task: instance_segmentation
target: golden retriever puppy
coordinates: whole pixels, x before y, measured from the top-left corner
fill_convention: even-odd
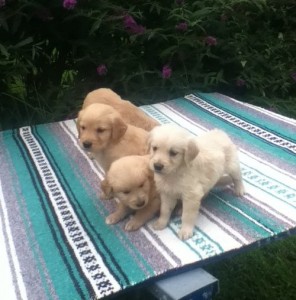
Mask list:
[[[121,157],[129,155],[144,155],[148,153],[147,141],[148,137],[148,132],[140,128],[130,125],[123,121],[119,113],[109,105],[95,103],[88,106],[79,112],[77,122],[78,136],[81,146],[94,157],[106,172],[113,161]]]
[[[154,217],[160,208],[160,199],[155,187],[153,176],[153,172],[149,168],[149,155],[143,156],[133,156],[135,155],[121,158],[113,162],[104,180],[102,181],[101,186],[102,191],[105,195],[105,198],[115,197],[119,200],[116,211],[109,215],[106,219],[106,224],[115,224],[130,214],[135,213],[125,226],[125,230],[130,231],[137,230],[147,222]]]
[[[178,234],[182,240],[186,240],[192,236],[194,226],[202,198],[217,184],[223,183],[225,178],[231,178],[234,185],[234,191],[237,196],[243,196],[244,190],[238,156],[237,149],[226,133],[217,129],[210,131],[199,137],[195,137],[185,130],[179,127],[170,124],[159,126],[154,128],[150,133],[149,141],[150,145],[150,167],[154,172],[154,177],[157,189],[160,194],[161,200],[160,218],[154,223],[154,229],[160,230],[166,227],[169,221],[172,211],[176,205],[178,199],[181,199],[183,208],[181,220],[182,220],[181,228]]]
[[[111,106],[119,112],[122,118],[126,123],[134,126],[139,127],[149,132],[153,128],[159,124],[157,121],[150,117],[146,114],[140,109],[129,101],[123,100],[120,96],[110,89],[106,88],[101,88],[88,93],[84,101],[82,108],[83,109],[90,105],[94,103],[99,103],[106,104]]]

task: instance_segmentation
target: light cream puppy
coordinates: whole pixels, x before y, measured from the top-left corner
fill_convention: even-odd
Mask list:
[[[107,171],[113,161],[124,156],[131,155],[144,155],[148,153],[147,141],[148,137],[148,132],[140,128],[128,124],[124,121],[119,113],[112,107],[108,105],[97,103],[93,103],[80,111],[77,120],[77,128],[79,141],[84,150],[90,153],[92,157],[96,159],[105,171]]]
[[[154,176],[156,187],[160,194],[161,198],[161,206],[160,217],[154,224],[154,229],[159,230],[164,229],[168,223],[172,212],[176,204],[178,199],[181,199],[183,208],[181,229],[178,234],[182,240],[186,240],[192,236],[194,226],[200,206],[202,198],[223,178],[230,177],[234,185],[234,191],[237,196],[243,196],[244,190],[238,156],[237,149],[226,133],[217,129],[210,131],[199,137],[194,136],[184,129],[174,125],[169,124],[160,126],[154,128],[150,133],[149,141],[150,145],[150,167],[154,172]]]
[[[139,108],[127,100],[123,100],[119,95],[112,90],[107,88],[100,88],[88,93],[83,103],[82,109],[84,109],[88,106],[92,104],[97,103],[106,104],[111,106],[120,113],[122,118],[126,123],[143,129],[149,131],[153,128],[160,124],[157,121],[150,117],[146,114]]]
[[[103,198],[109,198],[114,197],[119,200],[116,211],[109,215],[106,219],[106,224],[115,224],[130,214],[133,214],[132,218],[125,224],[125,230],[130,231],[137,230],[158,213],[160,208],[160,200],[159,195],[156,191],[155,185],[153,177],[153,173],[149,168],[149,155],[143,156],[136,156],[127,156],[114,161],[101,184],[101,188],[104,195]]]

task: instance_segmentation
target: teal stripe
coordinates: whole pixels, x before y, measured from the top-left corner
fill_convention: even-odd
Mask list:
[[[216,116],[209,112],[197,106],[191,102],[185,100],[183,101],[172,101],[172,107],[176,107],[178,109],[182,109],[193,114],[198,118],[209,124],[214,127],[219,128],[225,131],[231,136],[233,136],[240,140],[242,140],[252,146],[252,152],[260,152],[268,154],[276,160],[283,160],[287,163],[291,164],[296,167],[296,163],[295,156],[291,153],[289,151],[263,140],[260,138],[236,126],[221,118]]]
[[[294,188],[286,186],[284,183],[280,182],[275,179],[269,177],[255,169],[250,167],[251,166],[246,166],[246,164],[241,163],[246,169],[250,169],[255,170],[253,171],[262,175],[262,181],[266,178],[271,181],[286,189],[290,191],[286,200],[276,195],[276,193],[272,193],[267,189],[269,188],[263,188],[262,185],[257,184],[252,180],[249,179],[248,176],[244,175],[244,171],[242,168],[243,179],[251,185],[263,191],[267,194],[274,198],[279,200],[279,201],[283,202],[288,205],[292,208],[295,209],[295,204],[291,203],[291,200],[293,200],[293,198],[295,203],[296,192]]]
[[[279,233],[287,229],[283,226],[277,223],[276,220],[272,219],[268,216],[265,214],[260,213],[259,209],[254,209],[254,207],[250,207],[250,205],[242,200],[240,197],[235,197],[230,193],[223,193],[223,199],[236,208],[241,210],[242,211],[250,217],[258,222],[275,233]]]
[[[59,169],[55,169],[56,173],[63,184],[66,188],[67,195],[71,197],[71,201],[80,220],[89,235],[106,259],[109,269],[120,277],[123,284],[125,280],[115,267],[109,254],[101,247],[98,235],[103,238],[107,248],[123,270],[125,270],[130,282],[137,282],[141,279],[144,279],[146,276],[135,260],[125,248],[124,243],[128,244],[137,258],[141,260],[145,267],[152,276],[153,270],[146,260],[143,259],[142,255],[137,251],[124,234],[120,234],[123,241],[116,236],[113,232],[115,231],[117,226],[105,225],[105,217],[109,214],[99,200],[96,204],[103,215],[99,216],[97,207],[94,206],[90,198],[96,196],[86,179],[81,177],[79,168],[71,158],[65,147],[62,147],[61,142],[47,126],[38,126],[36,129],[39,135],[44,137],[44,141],[50,152],[54,157],[55,162]],[[66,184],[67,183],[72,192],[70,193]],[[76,200],[70,195],[77,195]],[[60,176],[62,172],[64,179]],[[84,220],[86,215],[88,221]],[[129,272],[132,268],[133,272]]]
[[[199,228],[196,230],[198,231],[209,240],[209,241],[217,246],[221,252],[224,252],[224,250],[219,243],[218,243],[214,240],[202,230]]]
[[[202,259],[202,255],[199,253],[197,249],[193,247],[189,244],[186,242],[185,241],[186,246],[192,250],[195,254],[197,254],[200,259]],[[168,227],[175,236],[179,238],[179,237],[176,231],[172,225],[170,224],[169,223]]]
[[[230,103],[216,98],[213,94],[205,93],[193,93],[198,97],[214,106],[230,113],[231,114],[243,119],[244,120],[261,128],[285,138],[285,137],[289,140],[296,142],[295,135],[296,127],[294,126],[294,130],[289,128],[283,124],[285,121],[280,121],[281,123],[277,120],[264,114],[264,115],[260,112],[256,110],[255,115],[252,111],[252,108],[246,106],[240,110],[237,109],[237,106],[233,106],[230,101]],[[258,114],[262,114],[262,118],[258,118]],[[243,105],[242,103],[236,105]],[[288,126],[293,126],[291,124]]]
[[[68,273],[68,270],[60,255],[46,219],[45,214],[41,205],[42,200],[45,205],[46,209],[50,217],[50,220],[59,242],[63,250],[67,254],[65,258],[71,266],[73,274],[79,282],[79,274],[75,271],[75,267],[70,258],[61,236],[53,218],[45,197],[36,177],[35,171],[31,166],[28,168],[23,158],[21,160],[22,154],[12,137],[8,135],[4,135],[4,143],[10,156],[12,162],[16,173],[20,176],[18,179],[22,194],[21,197],[25,199],[27,206],[27,212],[30,218],[31,228],[35,233],[36,240],[42,252],[46,266],[55,289],[56,294],[62,299],[66,299],[69,295],[77,295],[77,292],[73,284],[69,285],[67,291],[65,288],[65,282],[71,282],[72,280]],[[89,293],[83,284],[80,288],[83,290],[85,297],[89,297]],[[33,173],[33,181],[29,175],[29,170]],[[37,183],[35,186],[33,182],[34,179]],[[40,200],[37,190],[42,198]],[[28,159],[27,155],[25,153],[25,159]],[[56,257],[53,261],[52,257]]]
[[[256,239],[269,237],[270,233],[265,230],[244,216],[226,204],[220,200],[219,199],[215,194],[211,193],[204,201],[204,206],[214,207],[224,216],[228,216],[228,218],[230,226],[238,228],[236,229],[243,228],[240,232],[248,232],[252,237]],[[240,224],[239,226],[232,224],[235,223]]]

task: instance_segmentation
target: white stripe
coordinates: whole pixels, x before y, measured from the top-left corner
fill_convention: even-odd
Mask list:
[[[296,224],[296,219],[295,222],[292,222],[288,219],[284,217],[272,209],[271,210],[268,206],[267,208],[267,203],[264,203],[264,204],[247,195],[243,196],[250,202],[254,203],[257,206],[261,208],[271,215],[272,215],[278,219],[288,224],[292,227],[294,227]]]
[[[151,228],[151,223],[148,224],[149,227],[168,249],[170,249],[174,254],[181,262],[181,265],[192,263],[201,260],[201,259],[198,254],[194,252],[172,232],[172,230],[168,228],[166,228],[163,230],[158,231],[154,231],[152,227]]]
[[[163,249],[155,240],[151,234],[144,228],[146,227],[141,227],[141,229],[140,229],[142,232],[146,237],[149,242],[151,242],[151,243],[166,260],[170,263],[172,267],[177,267],[178,265],[171,257],[168,253],[168,252]]]
[[[20,133],[22,138],[28,149],[36,167],[40,175],[45,188],[47,191],[57,217],[66,237],[68,242],[73,250],[78,261],[85,275],[88,279],[94,290],[101,296],[105,296],[110,293],[113,293],[120,290],[121,288],[119,284],[105,265],[101,257],[97,252],[92,242],[87,234],[84,230],[83,227],[73,209],[52,168],[47,158],[38,142],[32,134],[29,126],[25,128],[21,128]],[[64,202],[63,206],[65,211],[69,211],[74,223],[78,233],[82,233],[78,236],[82,239],[78,243],[86,242],[88,245],[83,248],[78,248],[74,236],[66,225],[66,222],[63,218],[62,210],[59,208],[53,192],[48,185],[45,177],[44,172],[41,168],[32,148],[32,143],[30,146],[30,140],[38,151],[42,161],[46,163],[46,167],[50,170],[50,174],[52,178],[53,183],[57,188]],[[100,290],[97,284],[101,283],[93,278],[98,270],[93,271],[86,269],[98,265],[100,266],[100,270],[104,273],[112,285],[113,290],[109,291]],[[91,251],[91,255],[94,259],[90,262],[85,262],[81,253],[81,252],[86,249]]]
[[[280,114],[259,106],[249,103],[242,102],[238,100],[222,94],[218,93],[213,93],[214,96],[216,94],[222,96],[223,98],[227,98],[234,102],[235,102],[243,106],[251,108],[254,110],[256,110],[265,114],[269,117],[271,116],[274,118],[285,121],[286,122],[291,124],[292,125],[296,125],[296,120],[293,119],[282,115]]]
[[[271,230],[248,215],[240,209],[231,204],[220,197],[216,194],[215,196],[220,200],[226,205],[230,207],[249,220],[253,223],[265,230],[267,232],[271,234],[269,235],[274,235],[274,231],[273,233]]]
[[[273,144],[283,148],[287,149],[292,152],[296,153],[296,144],[281,137],[274,134],[273,133],[262,128],[247,122],[223,110],[216,107],[216,106],[212,105],[200,98],[194,95],[190,95],[185,97],[187,99],[195,103],[199,106],[202,107],[213,114],[220,117],[228,122],[233,124],[239,128],[241,128],[246,131],[251,133]]]
[[[221,240],[219,243],[224,247],[226,251],[231,249],[240,247],[245,244],[246,245],[249,243],[247,239],[237,231],[224,222],[219,218],[203,207],[201,209],[201,216],[203,212],[206,214],[211,218],[217,223],[219,224],[221,228],[220,228],[215,224],[209,220],[206,216],[204,216],[208,221],[206,222],[210,222],[210,225],[205,228],[205,232],[208,234],[209,231],[213,231],[212,238],[214,239]],[[222,230],[222,227],[223,228],[227,231],[238,240],[239,240],[239,242],[234,239],[234,241],[229,241],[229,243],[226,239],[225,234],[221,233],[219,233],[219,229]],[[200,226],[204,229],[204,227],[201,222]],[[215,226],[219,228],[213,230]],[[229,246],[232,245],[231,247]]]
[[[15,246],[13,242],[12,235],[9,222],[8,215],[2,188],[1,181],[0,184],[0,201],[2,205],[3,214],[4,218],[4,227],[5,225],[8,241],[8,245],[7,245],[10,249],[11,258],[14,268],[16,274],[16,278],[18,286],[22,300],[28,299],[26,290],[22,275],[22,271],[21,271],[19,262],[17,256]],[[1,270],[0,271],[0,290],[5,299],[15,299],[17,298],[8,298],[8,295],[12,296],[15,292],[13,290],[13,284],[11,271],[9,265],[7,254],[5,250],[5,245],[4,236],[0,235],[1,240],[0,241],[0,245],[3,245],[3,247],[0,247]],[[4,228],[2,228],[1,232],[3,232]],[[0,226],[2,227],[1,221]]]

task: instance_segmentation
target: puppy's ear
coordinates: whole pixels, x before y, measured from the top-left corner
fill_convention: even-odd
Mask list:
[[[112,140],[115,141],[119,140],[125,133],[127,129],[127,124],[119,117],[115,117],[112,121]]]
[[[101,181],[101,189],[102,193],[101,194],[101,198],[104,200],[112,198],[113,191],[112,187],[109,183],[108,178],[107,180],[106,178]]]
[[[190,139],[189,140],[187,144],[187,148],[185,150],[184,159],[186,164],[188,164],[193,160],[195,159],[199,152],[199,149],[197,145],[194,140]]]
[[[78,114],[78,116],[76,122],[76,126],[78,134],[78,138],[80,138],[80,122],[82,114],[82,110],[80,110]]]

